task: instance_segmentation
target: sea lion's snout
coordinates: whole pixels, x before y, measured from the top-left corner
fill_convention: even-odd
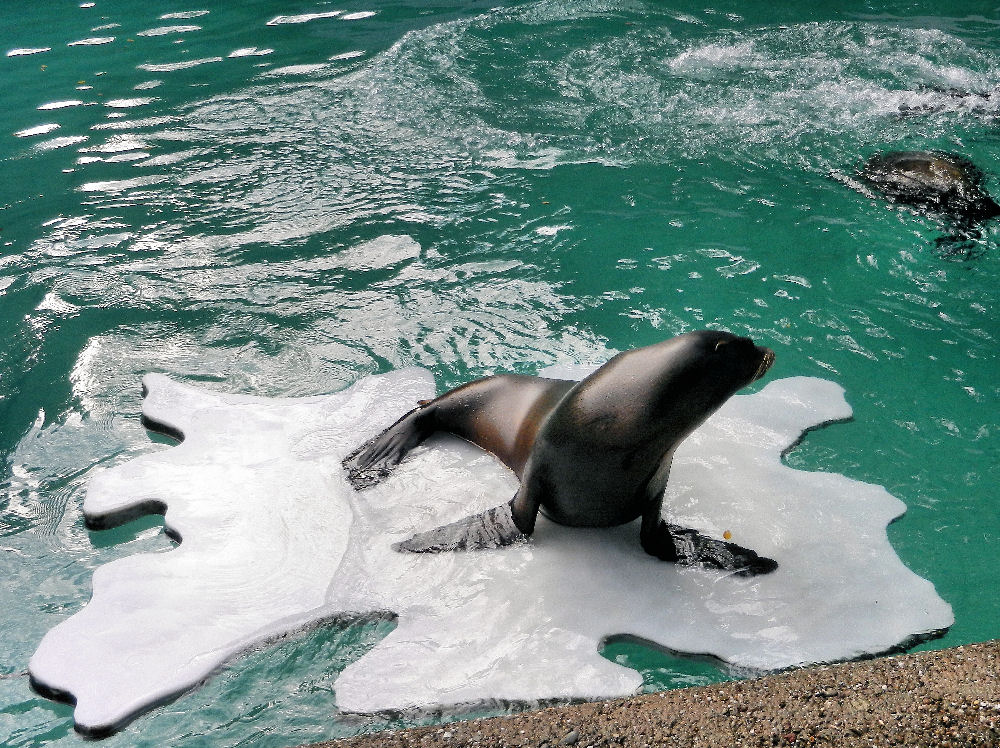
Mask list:
[[[719,366],[720,361],[727,361],[721,365],[738,379],[753,371],[752,376],[747,380],[742,380],[741,387],[760,379],[775,362],[775,352],[764,346],[757,345],[751,338],[724,333],[707,334],[700,337],[707,342],[709,351],[720,358],[713,360],[713,366]],[[692,337],[700,333],[691,333]]]
[[[761,353],[761,359],[757,369],[751,381],[755,381],[763,377],[773,364],[776,356],[773,350],[762,346],[757,346],[757,350]]]

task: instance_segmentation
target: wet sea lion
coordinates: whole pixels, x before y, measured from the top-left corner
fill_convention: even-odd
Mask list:
[[[898,151],[872,155],[861,169],[859,175],[863,184],[893,201],[943,216],[960,225],[969,226],[1000,216],[1000,207],[983,187],[985,177],[982,171],[965,157],[938,151]]]
[[[640,540],[645,552],[670,562],[707,565],[747,575],[773,571],[778,564],[751,551],[662,521],[661,506],[673,454],[679,443],[740,389],[763,376],[774,361],[774,352],[728,332],[702,330],[688,333],[654,345],[619,354],[580,382],[516,375],[495,376],[470,382],[420,405],[376,437],[359,447],[342,462],[356,490],[378,483],[394,469],[408,452],[434,432],[447,432],[463,438],[494,454],[518,476],[522,485],[509,503],[415,536],[397,546],[397,550],[422,552],[499,547],[532,534],[538,510],[560,525],[610,528],[642,517]]]

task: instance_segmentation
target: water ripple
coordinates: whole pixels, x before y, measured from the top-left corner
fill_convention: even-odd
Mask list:
[[[274,16],[271,20],[267,21],[266,25],[271,26],[306,23],[315,20],[332,18],[343,15],[344,11],[340,10],[285,16]]]
[[[998,230],[986,227],[979,259],[941,258],[934,250],[937,223],[857,196],[826,177],[878,147],[940,147],[968,152],[988,170],[993,191],[1000,53],[980,22],[939,20],[939,29],[919,29],[913,20],[851,18],[761,27],[702,8],[583,0],[541,0],[513,7],[419,16],[424,7],[348,13],[342,10],[240,7],[240,34],[226,29],[237,9],[138,15],[128,22],[132,29],[204,29],[175,47],[179,31],[127,45],[113,16],[47,36],[21,36],[6,54],[25,76],[27,94],[9,103],[15,173],[24,167],[31,189],[16,186],[6,198],[0,277],[8,345],[0,357],[11,474],[0,531],[18,533],[31,563],[13,566],[19,590],[45,587],[12,629],[38,635],[87,599],[90,570],[104,540],[83,530],[77,506],[90,468],[156,447],[138,423],[140,375],[154,369],[231,391],[273,396],[329,393],[369,373],[419,362],[434,369],[440,389],[492,371],[533,372],[548,362],[605,359],[612,353],[700,326],[724,327],[764,340],[779,351],[776,374],[822,374],[844,384],[859,419],[844,438],[818,433],[803,465],[880,481],[886,474],[912,508],[893,540],[956,598],[969,585],[985,587],[995,573],[967,539],[995,532],[996,363]],[[197,718],[252,722],[259,699],[234,719],[229,707],[260,684],[251,683],[223,709],[198,691]],[[995,611],[978,597],[959,611],[962,624]],[[939,540],[960,557],[961,583],[949,579]],[[66,714],[25,702],[62,730],[69,731]],[[75,65],[60,82],[40,66]],[[934,529],[946,510],[954,535]],[[189,706],[150,715],[164,721]],[[187,713],[177,734],[192,732]]]
[[[207,57],[193,60],[187,60],[171,63],[143,63],[137,66],[138,69],[150,72],[170,72],[188,69],[202,65],[224,61],[222,57]]]
[[[29,56],[46,52],[51,51],[51,47],[39,47],[37,48],[17,48],[9,50],[6,54],[7,57]]]
[[[49,133],[59,128],[61,126],[57,123],[47,123],[13,133],[15,136],[23,138],[28,137],[32,137]]]
[[[209,14],[210,10],[195,10],[191,11],[171,12],[159,15],[159,20],[180,20],[201,17]]]
[[[102,37],[90,37],[67,43],[67,46],[73,47],[76,46],[97,46],[111,43],[115,41],[116,37],[112,36],[106,36]]]
[[[182,34],[202,30],[202,26],[192,25],[175,25],[173,26],[165,26],[148,29],[137,33],[136,36],[143,37],[152,37],[163,36],[171,34]]]

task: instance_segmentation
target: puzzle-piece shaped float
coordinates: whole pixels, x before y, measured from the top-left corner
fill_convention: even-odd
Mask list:
[[[83,509],[89,523],[101,526],[166,507],[165,525],[184,540],[172,551],[123,557],[95,571],[92,601],[45,636],[29,665],[33,682],[42,691],[74,700],[77,730],[103,734],[200,682],[241,651],[340,614],[398,615],[397,628],[341,674],[336,684],[336,704],[343,711],[372,712],[498,700],[583,699],[629,695],[641,687],[640,674],[598,655],[606,637],[626,634],[678,652],[711,654],[737,667],[767,670],[882,653],[952,625],[952,611],[930,584],[904,567],[887,540],[886,526],[906,508],[883,488],[828,473],[799,471],[782,464],[781,455],[811,427],[851,416],[840,386],[814,377],[776,380],[754,395],[735,396],[677,449],[663,509],[667,520],[740,543],[780,562],[775,574],[751,578],[664,563],[642,553],[636,523],[612,529],[566,528],[540,518],[532,540],[503,549],[469,553],[408,554],[392,551],[392,543],[508,500],[518,488],[515,476],[490,455],[456,438],[437,437],[418,449],[383,483],[360,494],[352,490],[339,467],[343,456],[435,390],[430,373],[413,368],[365,379],[331,396],[288,400],[221,394],[176,383],[162,375],[145,376],[144,417],[185,437],[183,443],[105,470],[92,477]]]

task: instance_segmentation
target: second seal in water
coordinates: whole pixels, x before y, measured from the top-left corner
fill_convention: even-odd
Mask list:
[[[859,175],[865,185],[894,201],[942,215],[954,222],[967,225],[978,223],[1000,216],[1000,207],[984,188],[984,173],[970,161],[962,156],[936,151],[898,151],[873,155],[863,166]]]

